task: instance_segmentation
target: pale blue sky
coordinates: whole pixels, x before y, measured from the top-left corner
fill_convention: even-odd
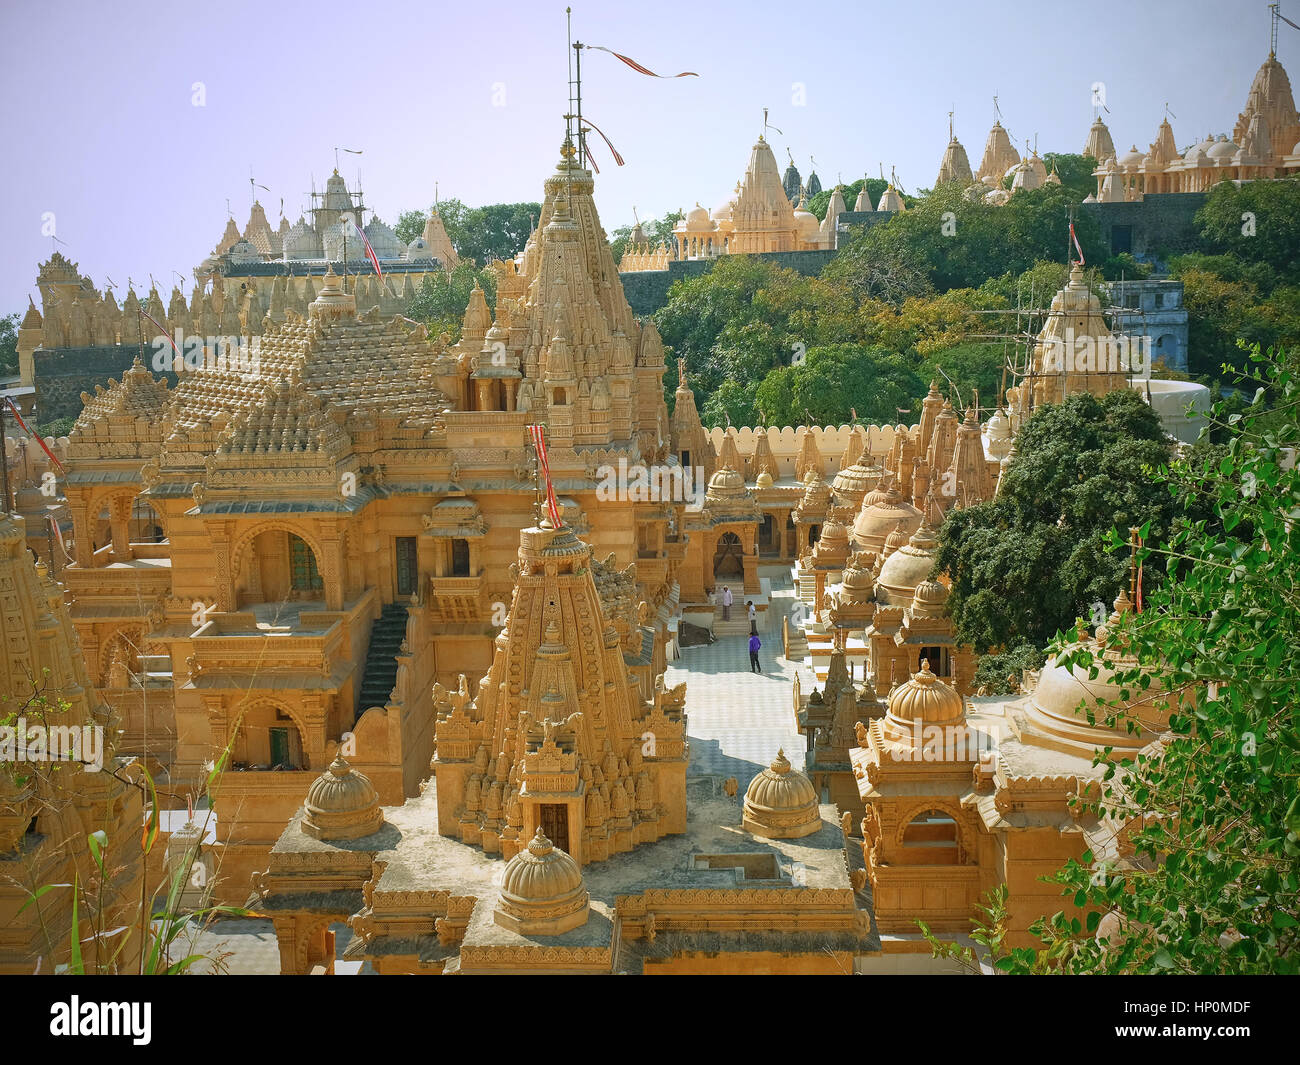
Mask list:
[[[52,211],[64,251],[99,285],[112,276],[120,300],[129,275],[144,289],[150,272],[166,290],[209,252],[224,228],[227,198],[241,227],[248,217],[250,165],[273,225],[282,196],[291,221],[332,169],[336,144],[365,151],[340,167],[351,185],[359,164],[367,202],[390,225],[402,209],[427,207],[435,191],[476,204],[537,199],[557,153],[566,101],[565,4],[518,0],[486,5],[408,0],[103,4],[81,0],[6,0],[0,16],[0,127],[10,189],[1,228],[0,313],[22,309],[53,243],[41,234],[43,213]],[[701,77],[652,81],[601,53],[584,54],[584,111],[606,131],[627,162],[619,169],[598,144],[597,201],[607,230],[630,221],[634,204],[644,219],[698,201],[711,208],[730,196],[767,108],[784,135],[770,134],[783,166],[788,145],[806,176],[810,154],[824,183],[895,167],[906,190],[931,185],[947,139],[947,112],[955,106],[957,133],[977,167],[997,92],[1006,128],[1020,141],[1038,134],[1039,151],[1080,151],[1092,118],[1091,85],[1104,82],[1116,148],[1148,147],[1168,101],[1178,146],[1231,129],[1268,47],[1268,6],[1261,0],[1153,0],[1123,3],[885,3],[661,2],[634,5],[580,1],[573,4],[575,37],[624,52],[661,74],[693,69]],[[1278,58],[1300,72],[1300,33],[1283,24]],[[206,105],[192,106],[193,83],[205,85]],[[1300,1],[1284,0],[1283,12],[1300,22]]]

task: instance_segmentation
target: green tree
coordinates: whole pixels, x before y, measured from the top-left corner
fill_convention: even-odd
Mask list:
[[[1251,181],[1238,186],[1230,182],[1222,182],[1212,189],[1195,219],[1208,252],[1229,254],[1242,262],[1264,264],[1278,280],[1294,283],[1300,280],[1300,181]]]
[[[424,227],[428,220],[428,214],[418,210],[409,210],[401,213],[394,227],[394,231],[398,238],[405,243],[409,243],[416,238],[422,236]]]
[[[1098,164],[1094,157],[1065,153],[1048,153],[1042,157],[1049,174],[1054,167],[1063,187],[1069,190],[1076,202],[1080,202],[1088,196],[1096,193],[1096,179],[1092,175]]]
[[[1169,712],[1168,731],[1159,748],[1122,767],[1107,765],[1099,797],[1083,810],[1132,819],[1135,860],[1122,866],[1097,862],[1089,852],[1054,878],[1077,906],[1090,908],[1084,927],[1059,913],[1039,924],[1038,933],[1064,958],[1066,971],[1117,973],[1300,973],[1300,676],[1295,667],[1300,638],[1300,601],[1296,580],[1300,550],[1300,474],[1293,459],[1300,440],[1300,390],[1293,357],[1252,352],[1255,400],[1244,414],[1216,417],[1231,437],[1219,460],[1197,457],[1170,466],[1160,486],[1181,502],[1206,502],[1214,520],[1186,520],[1142,550],[1146,573],[1165,565],[1172,577],[1148,595],[1144,611],[1121,618],[1113,638],[1136,663],[1117,674],[1122,699],[1159,683],[1156,702]],[[1117,705],[1093,710],[1119,728],[1130,719]],[[1086,668],[1092,664],[1088,653],[1078,649],[1064,658]],[[1109,935],[1095,935],[1105,914]]]
[[[772,370],[758,387],[756,401],[766,425],[798,425],[809,419],[816,424],[840,424],[848,421],[855,410],[859,419],[868,423],[893,424],[900,420],[899,410],[911,407],[914,398],[926,390],[910,359],[881,348],[844,344],[810,348],[800,364]]]
[[[450,273],[435,271],[425,275],[420,288],[404,312],[407,317],[424,323],[433,337],[446,331],[453,342],[459,339],[466,309],[476,280],[482,288],[489,308],[495,305],[496,275],[490,268],[476,269],[471,262],[463,261]]]
[[[1093,603],[1110,604],[1125,574],[1124,560],[1107,554],[1103,546],[1112,528],[1148,524],[1154,537],[1166,536],[1183,505],[1151,476],[1172,457],[1158,418],[1134,390],[1117,390],[1100,399],[1087,394],[1073,394],[1062,403],[1040,407],[1022,426],[1016,440],[1017,453],[994,500],[948,512],[942,527],[936,568],[952,577],[951,611],[960,641],[973,644],[978,652],[1029,644],[1042,648],[1057,630],[1069,628],[1078,617],[1089,617]]]
[[[541,204],[534,202],[487,205],[470,209],[459,199],[440,200],[436,206],[453,247],[462,259],[470,259],[483,268],[496,259],[512,259],[523,249],[540,214]],[[401,239],[408,242],[422,233],[429,213],[410,209],[400,214],[395,231]]]
[[[13,375],[18,373],[17,338],[17,331],[20,321],[20,316],[16,313],[0,317],[0,375]]]

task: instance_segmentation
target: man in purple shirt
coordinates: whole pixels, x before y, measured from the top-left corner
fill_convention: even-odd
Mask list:
[[[761,647],[761,643],[757,633],[750,635],[749,642],[749,654],[751,666],[751,672],[762,673],[762,671],[758,656],[758,652]]]

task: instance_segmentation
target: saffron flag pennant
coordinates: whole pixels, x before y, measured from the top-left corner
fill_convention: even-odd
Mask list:
[[[47,447],[43,439],[29,428],[23,419],[17,407],[11,397],[5,397],[6,402],[11,410],[18,425],[27,435],[36,441],[51,461],[61,472],[65,472],[64,468],[52,451]]]
[[[354,220],[351,224],[361,238],[365,248],[367,257],[374,268],[377,275],[382,281],[383,274],[377,256],[368,238],[362,229],[361,229]]]
[[[178,357],[182,357],[182,353],[175,340],[164,325],[160,323],[150,314],[141,307],[139,310],[139,314],[148,320],[158,330],[160,335],[166,337]]]
[[[563,527],[551,478],[545,443],[543,426],[537,425],[528,426],[538,459],[539,470],[545,480],[548,511],[554,528],[558,529]]]
[[[1078,254],[1078,264],[1081,266],[1085,265],[1084,255],[1076,234],[1073,221],[1071,221],[1069,227],[1070,237]]]
[[[617,165],[624,166],[624,159],[614,146],[607,136],[597,126],[584,116],[582,122],[591,129],[598,133],[610,151]]]
[[[612,55],[634,70],[644,75],[656,78],[678,78],[690,76],[699,77],[698,73],[686,71],[673,75],[660,75],[650,70],[643,65],[629,57],[602,46],[584,45],[586,49],[604,51]]]

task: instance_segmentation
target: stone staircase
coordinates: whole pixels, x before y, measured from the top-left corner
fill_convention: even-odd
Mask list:
[[[380,617],[372,626],[370,642],[366,658],[360,693],[359,708],[361,713],[373,706],[385,706],[395,685],[398,666],[396,658],[405,635],[408,613],[404,603],[385,604]]]

